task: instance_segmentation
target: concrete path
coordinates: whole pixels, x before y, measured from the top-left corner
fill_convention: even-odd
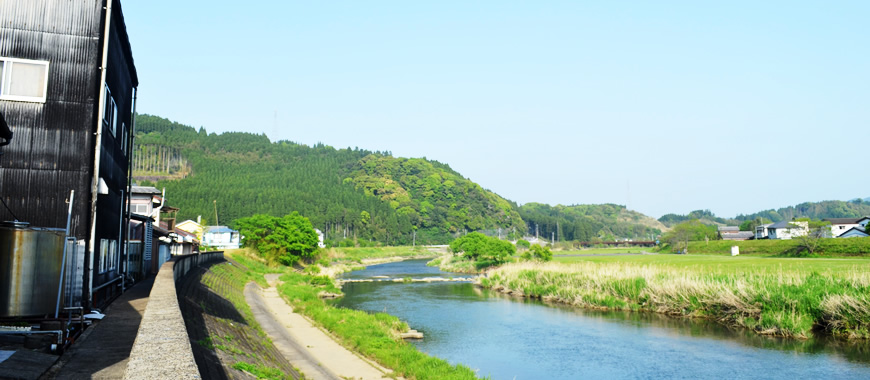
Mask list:
[[[276,289],[278,276],[266,275],[271,287],[262,289],[254,283],[250,283],[246,286],[245,293],[246,300],[258,322],[284,356],[305,375],[306,379],[358,379],[362,380],[375,379],[383,379],[389,370],[360,357],[337,343],[332,338],[301,315],[294,313],[291,307],[281,298]]]
[[[118,379],[123,378],[131,350],[137,334],[141,320],[148,302],[154,279],[152,276],[133,286],[112,303],[105,311],[105,318],[97,322],[86,331],[42,378],[47,379]]]

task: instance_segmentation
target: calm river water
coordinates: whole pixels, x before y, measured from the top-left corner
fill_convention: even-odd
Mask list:
[[[732,330],[710,322],[685,320],[646,313],[596,312],[508,297],[465,283],[410,283],[376,282],[344,284],[345,295],[336,305],[350,308],[395,315],[426,336],[416,344],[420,350],[455,364],[461,363],[494,380],[509,379],[660,378],[775,379],[870,379],[870,345],[820,339],[805,341],[761,337],[744,330]],[[426,260],[410,260],[401,262],[372,266],[365,270],[345,274],[344,278],[371,278],[375,276],[402,278],[466,276],[462,274],[446,273],[425,265]]]

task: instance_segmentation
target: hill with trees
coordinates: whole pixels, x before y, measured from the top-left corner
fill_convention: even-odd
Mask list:
[[[834,201],[806,202],[793,206],[766,210],[746,215],[740,214],[733,218],[723,218],[717,216],[709,210],[699,210],[693,211],[686,215],[672,214],[666,214],[657,220],[670,227],[686,221],[695,220],[707,225],[738,225],[742,227],[760,223],[769,223],[800,218],[809,218],[815,220],[830,218],[855,218],[865,216],[870,216],[870,201],[857,198],[850,201]]]
[[[855,218],[865,216],[870,216],[870,202],[859,199],[855,199],[850,201],[834,201],[806,202],[793,206],[767,210],[747,215],[738,215],[735,219],[739,221],[752,220],[758,218],[765,218],[775,222],[797,218],[809,218],[813,219],[836,218]]]
[[[648,216],[628,209],[624,206],[612,204],[592,205],[551,206],[546,204],[536,203],[527,203],[519,208],[519,214],[529,226],[530,234],[534,235],[536,231],[541,238],[549,239],[555,235],[557,241],[612,241],[619,238],[641,239],[642,240],[651,239],[668,229],[665,225]]]
[[[201,214],[208,224],[232,224],[238,219],[258,214],[280,217],[296,211],[310,219],[314,226],[326,232],[326,239],[334,242],[347,239],[374,241],[390,244],[411,244],[415,229],[417,242],[427,244],[446,243],[461,231],[526,229],[514,204],[464,178],[444,164],[423,159],[394,158],[389,152],[375,152],[359,149],[338,149],[320,144],[311,147],[287,141],[272,142],[264,135],[236,132],[215,134],[150,115],[138,115],[134,177],[167,189],[166,198],[171,205],[180,208],[178,219],[194,219]]]

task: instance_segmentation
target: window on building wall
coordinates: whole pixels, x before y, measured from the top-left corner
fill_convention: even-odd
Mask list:
[[[100,239],[100,254],[99,273],[104,273],[111,270],[116,269],[118,261],[118,247],[117,240],[105,239]]]
[[[0,100],[7,100],[33,102],[40,102],[44,103],[46,99],[48,76],[48,70],[49,62],[45,61],[28,60],[12,58],[0,57]]]
[[[107,271],[108,265],[108,259],[109,239],[100,239],[100,253],[99,272],[102,273]]]
[[[134,204],[132,205],[131,206],[132,212],[140,215],[144,215],[145,216],[150,215],[150,206],[147,204]]]
[[[117,112],[118,114],[117,105],[112,96],[112,94],[107,84],[105,87],[105,101],[103,109],[103,123],[107,130],[114,136],[116,136],[117,118]]]

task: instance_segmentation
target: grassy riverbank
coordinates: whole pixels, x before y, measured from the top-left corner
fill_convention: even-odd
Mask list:
[[[394,375],[410,379],[478,379],[473,371],[464,365],[453,365],[439,358],[428,356],[400,338],[399,334],[408,330],[408,325],[395,317],[384,313],[370,314],[366,312],[330,306],[317,295],[322,292],[341,293],[340,289],[336,288],[328,277],[297,273],[286,268],[267,267],[238,251],[232,257],[258,274],[273,273],[283,273],[278,290],[295,311],[304,315],[336,336],[341,344],[358,353],[377,362],[383,366],[394,370]]]
[[[738,246],[742,255],[768,255],[795,256],[808,255],[799,245],[799,241],[795,239],[789,240],[766,239],[762,240],[732,241],[716,240],[707,242],[703,241],[690,242],[688,248],[690,254],[726,254],[730,255],[732,246]],[[864,238],[825,238],[820,241],[820,245],[815,256],[819,257],[856,256],[870,256],[870,237]]]
[[[584,307],[656,312],[693,317],[711,318],[729,325],[743,326],[762,334],[803,338],[809,337],[815,328],[840,337],[851,338],[870,338],[870,260],[852,259],[827,260],[821,259],[780,259],[661,255],[649,256],[583,257],[570,264],[558,263],[519,263],[506,265],[488,272],[488,277],[480,280],[482,286]]]

